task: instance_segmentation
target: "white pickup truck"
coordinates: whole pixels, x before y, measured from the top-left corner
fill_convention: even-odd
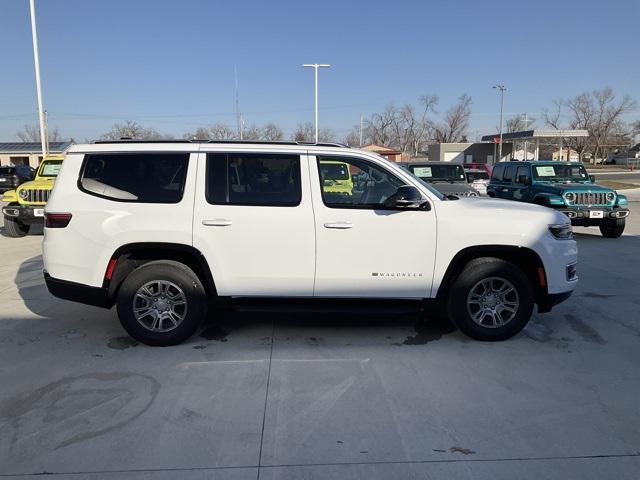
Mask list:
[[[374,154],[334,144],[169,141],[148,143],[123,141],[76,145],[70,147],[45,211],[44,274],[50,292],[61,298],[109,308],[116,304],[120,321],[130,335],[152,346],[181,343],[195,332],[204,316],[222,300],[238,305],[278,300],[282,308],[334,308],[338,306],[413,307],[444,313],[466,334],[479,340],[503,340],[519,332],[530,319],[535,305],[541,313],[569,297],[576,285],[577,248],[567,216],[542,206],[499,200],[446,197],[405,170]]]

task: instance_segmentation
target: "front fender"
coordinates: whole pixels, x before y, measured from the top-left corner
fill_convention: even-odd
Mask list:
[[[15,190],[9,190],[4,193],[2,197],[2,201],[5,202],[11,203],[18,202],[18,198],[17,191]]]
[[[558,207],[565,206],[565,203],[562,197],[558,195],[550,193],[539,193],[534,196],[533,203],[541,205],[551,207]]]
[[[627,206],[628,204],[628,200],[626,196],[621,194],[617,194],[617,206]]]

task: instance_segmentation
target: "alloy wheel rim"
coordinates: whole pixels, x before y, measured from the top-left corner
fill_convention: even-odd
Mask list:
[[[145,284],[138,289],[133,300],[133,313],[138,323],[146,329],[152,332],[159,333],[165,333],[173,330],[181,324],[186,317],[188,306],[186,296],[183,291],[179,286],[172,282],[164,280],[154,280]]]
[[[511,322],[517,313],[519,306],[519,298],[517,290],[512,283],[505,279],[500,277],[489,277],[476,283],[470,290],[467,299],[467,310],[473,322],[485,328],[499,328],[504,326]]]

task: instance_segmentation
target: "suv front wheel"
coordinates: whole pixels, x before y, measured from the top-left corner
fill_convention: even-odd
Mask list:
[[[626,218],[618,218],[616,219],[607,219],[602,222],[599,226],[602,236],[606,238],[617,238],[621,236],[625,229],[626,223]]]
[[[148,345],[157,346],[166,346],[179,344],[194,334],[205,315],[206,309],[205,291],[199,278],[191,269],[182,263],[167,260],[149,262],[130,273],[120,287],[117,299],[117,310],[120,321],[125,330],[135,339]]]
[[[453,323],[465,334],[475,339],[483,341],[495,341],[506,340],[522,330],[532,315],[534,303],[533,289],[529,280],[522,270],[513,264],[501,259],[487,257],[473,260],[466,265],[454,282],[448,299],[448,312]]]

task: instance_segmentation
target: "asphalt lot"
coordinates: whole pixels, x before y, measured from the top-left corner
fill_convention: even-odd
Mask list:
[[[640,203],[634,202],[626,234],[618,240],[602,239],[597,229],[576,228],[580,251],[580,285],[573,297],[549,314],[536,315],[524,333],[508,341],[494,344],[474,342],[440,321],[423,322],[416,316],[390,317],[309,316],[223,313],[213,314],[201,333],[180,347],[153,348],[131,342],[111,311],[59,301],[48,294],[42,279],[40,234],[20,239],[0,238],[0,477],[27,478],[49,472],[54,479],[289,479],[346,478],[637,479],[640,468],[640,235]]]

